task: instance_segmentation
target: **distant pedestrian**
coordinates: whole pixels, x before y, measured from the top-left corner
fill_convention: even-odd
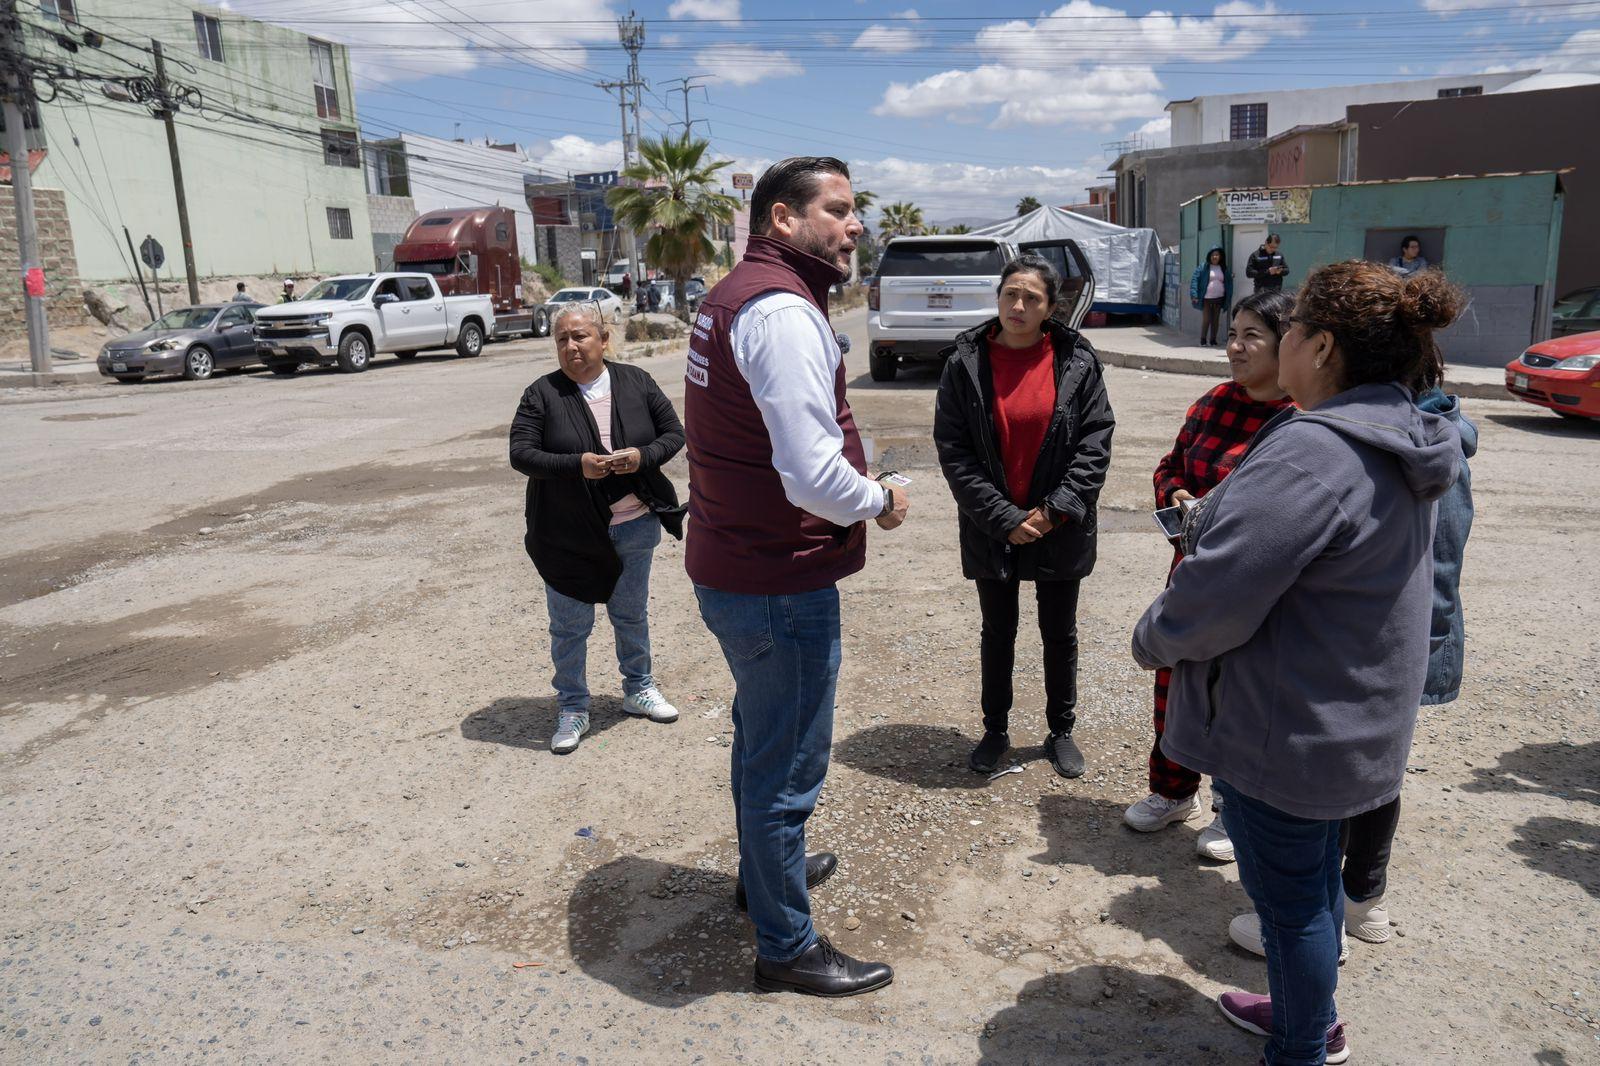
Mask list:
[[[1076,721],[1078,658],[1077,616],[1080,582],[1091,573],[1096,557],[1096,506],[1108,469],[1115,423],[1098,357],[1088,341],[1053,315],[1062,279],[1047,259],[1023,254],[1004,267],[998,293],[998,316],[961,334],[945,366],[937,397],[933,433],[940,464],[958,507],[961,564],[964,576],[975,581],[981,617],[980,653],[982,736],[967,762],[973,772],[991,774],[1010,748],[1009,727],[1022,584],[1033,584],[1042,644],[1047,733],[1042,747],[1057,775],[1073,779],[1085,773],[1084,757],[1072,735]]]
[[[252,297],[246,291],[246,286],[242,281],[236,284],[236,293],[231,297],[231,302],[254,302]]]
[[[549,748],[558,755],[573,751],[590,727],[586,655],[597,603],[605,603],[614,633],[627,713],[660,722],[675,721],[679,713],[663,696],[654,681],[647,614],[651,562],[663,528],[681,540],[685,510],[661,467],[684,447],[684,432],[676,412],[649,373],[637,367],[604,359],[610,335],[597,304],[566,304],[551,322],[559,368],[526,388],[510,431],[510,464],[527,477],[525,546],[545,584],[558,706],[557,726]]]
[[[629,299],[633,285],[630,273],[624,271],[619,287],[619,295],[625,303]]]
[[[1429,264],[1426,258],[1422,256],[1420,239],[1414,235],[1409,235],[1402,239],[1401,254],[1389,260],[1388,266],[1403,278],[1428,268]]]
[[[894,978],[889,964],[856,960],[835,948],[813,925],[809,890],[835,871],[837,859],[829,853],[806,854],[806,826],[826,777],[833,733],[835,696],[842,651],[839,581],[865,567],[867,519],[888,530],[903,523],[910,501],[905,489],[868,478],[863,444],[846,397],[846,367],[828,319],[828,288],[846,275],[862,225],[857,221],[847,165],[831,157],[796,157],[777,162],[762,175],[751,198],[750,238],[743,260],[705,297],[688,352],[686,387],[691,516],[684,558],[703,620],[720,645],[734,682],[731,790],[739,849],[738,901],[746,905],[756,933],[755,985],[760,989],[843,997],[882,988]]]
[[[647,302],[649,312],[655,312],[659,311],[662,300],[662,296],[660,287],[655,281],[651,281],[648,285]]]
[[[1204,262],[1196,268],[1191,277],[1190,294],[1192,307],[1202,310],[1200,346],[1216,346],[1221,320],[1231,302],[1232,279],[1227,267],[1223,248],[1217,246],[1210,249]]]
[[[1288,270],[1286,260],[1279,250],[1281,241],[1278,233],[1269,234],[1263,245],[1246,262],[1246,276],[1254,280],[1254,292],[1281,290]]]
[[[295,283],[293,279],[285,279],[280,303],[294,302],[295,298]]]

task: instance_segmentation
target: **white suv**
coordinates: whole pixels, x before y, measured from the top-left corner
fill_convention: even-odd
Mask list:
[[[1014,244],[998,238],[969,235],[893,237],[885,248],[868,292],[868,330],[870,374],[875,381],[893,381],[902,361],[940,359],[960,333],[996,316],[999,279],[1006,263],[1025,251],[1040,254],[1053,263],[1064,279],[1059,316],[1076,329],[1093,300],[1094,284],[1088,261],[1073,240],[1065,239]]]

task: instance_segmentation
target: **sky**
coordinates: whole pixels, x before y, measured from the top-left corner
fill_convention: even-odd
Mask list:
[[[994,3],[856,0],[785,4],[747,0],[642,0],[633,10],[644,25],[645,136],[681,131],[684,106],[679,79],[692,79],[687,101],[694,128],[734,170],[756,172],[786,154],[835,154],[850,163],[856,184],[887,201],[913,201],[931,222],[1007,217],[1025,194],[1056,205],[1082,201],[1085,187],[1100,182],[1120,143],[1166,144],[1166,101],[1203,94],[1325,86],[1488,71],[1533,69],[1600,72],[1600,0],[1310,0],[1298,5],[1271,0],[1115,6],[1082,0],[1045,8],[1009,0]],[[623,78],[628,58],[618,44],[616,18],[630,10],[614,0],[229,0],[233,11],[281,23],[350,45],[359,117],[368,136],[393,136],[399,131],[518,143],[552,173],[610,170],[621,164],[618,106],[596,82]]]

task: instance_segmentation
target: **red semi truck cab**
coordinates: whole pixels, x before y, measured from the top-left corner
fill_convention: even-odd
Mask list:
[[[532,315],[522,307],[521,265],[514,210],[503,207],[465,207],[425,212],[412,222],[394,252],[395,270],[424,272],[433,276],[444,296],[482,294],[491,296],[495,314],[495,336],[533,332]]]

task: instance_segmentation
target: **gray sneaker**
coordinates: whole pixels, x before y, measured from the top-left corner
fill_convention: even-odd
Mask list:
[[[553,753],[566,754],[576,749],[582,736],[588,732],[590,727],[590,719],[587,711],[562,710],[559,715],[557,728],[550,743],[550,749]]]

